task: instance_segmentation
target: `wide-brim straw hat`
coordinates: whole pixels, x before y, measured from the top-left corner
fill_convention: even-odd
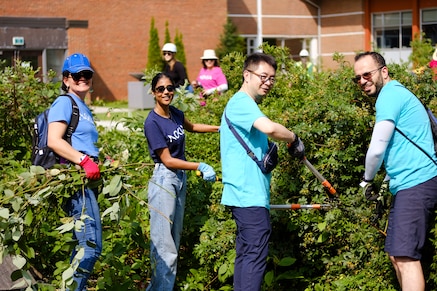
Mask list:
[[[209,59],[213,59],[217,60],[218,59],[214,50],[212,49],[206,49],[208,50],[204,50],[203,56],[201,58],[202,60]]]

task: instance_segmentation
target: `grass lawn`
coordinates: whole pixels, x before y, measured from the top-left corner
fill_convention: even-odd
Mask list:
[[[139,116],[145,119],[150,111],[150,109],[129,109],[127,101],[118,101],[114,102],[106,102],[104,103],[100,102],[91,106],[105,107],[106,108],[103,112],[100,110],[94,111],[94,115],[95,119],[100,121],[109,120],[119,120],[126,117],[134,117]]]

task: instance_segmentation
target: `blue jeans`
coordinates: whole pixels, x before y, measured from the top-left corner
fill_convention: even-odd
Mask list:
[[[266,260],[268,253],[268,245],[271,232],[271,228],[269,210],[263,207],[248,207],[246,208],[232,207],[232,215],[237,225],[236,246],[236,256],[234,268],[234,291],[254,291],[261,290],[264,274],[266,267]]]
[[[150,244],[152,274],[150,283],[146,290],[152,290],[169,291],[173,290],[176,278],[178,253],[183,225],[184,211],[186,196],[186,175],[184,170],[170,170],[161,163],[156,163],[153,175],[148,184],[148,203],[150,215],[150,228],[151,246]]]
[[[67,203],[66,208],[68,215],[77,220],[81,218],[83,206],[84,208],[84,214],[90,217],[84,220],[84,226],[81,231],[73,230],[73,239],[77,240],[78,244],[78,247],[83,247],[85,251],[83,258],[81,259],[78,267],[73,276],[78,285],[75,291],[85,291],[87,282],[95,264],[101,253],[102,249],[102,229],[98,203],[94,192],[90,189],[86,188],[84,192],[81,190],[70,197]],[[71,261],[76,254],[76,247],[71,256]]]

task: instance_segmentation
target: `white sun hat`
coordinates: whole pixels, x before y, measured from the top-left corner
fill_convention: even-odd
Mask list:
[[[218,59],[216,55],[214,50],[212,49],[206,49],[208,50],[204,50],[203,55],[201,58],[202,60],[209,59],[216,59],[216,60]]]

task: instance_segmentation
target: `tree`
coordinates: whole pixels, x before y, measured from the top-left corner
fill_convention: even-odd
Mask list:
[[[164,43],[171,43],[171,38],[168,26],[169,25],[168,21],[166,21],[165,26],[165,36]]]
[[[244,38],[238,34],[237,28],[229,18],[224,26],[224,31],[220,38],[220,43],[216,51],[220,60],[226,55],[231,52],[239,52],[245,54],[246,52],[246,48]]]
[[[151,25],[149,34],[150,34],[149,44],[148,49],[149,47],[148,54],[147,69],[155,69],[162,70],[163,68],[163,61],[161,55],[161,49],[159,43],[159,37],[157,28],[155,26],[155,22],[153,16],[151,20]]]
[[[177,30],[176,31],[176,35],[174,39],[174,42],[177,48],[177,58],[185,67],[186,65],[186,59],[183,41],[183,37],[181,33]]]
[[[431,59],[434,50],[431,39],[427,38],[426,37],[425,33],[417,33],[414,37],[410,44],[412,48],[412,53],[409,57],[409,60],[412,64],[414,69],[419,69],[427,66]]]

